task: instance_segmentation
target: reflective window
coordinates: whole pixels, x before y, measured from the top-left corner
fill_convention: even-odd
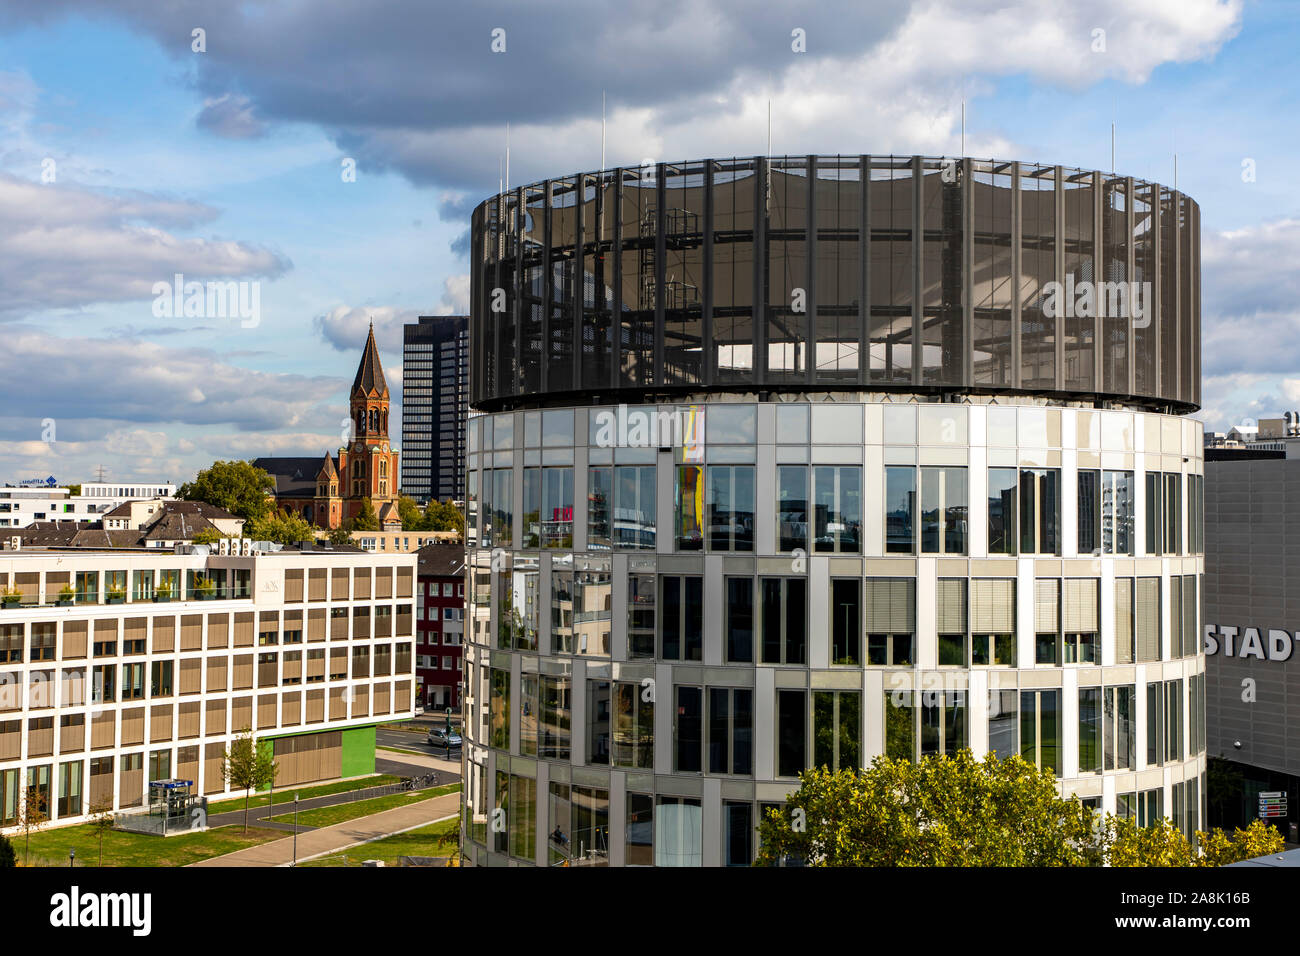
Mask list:
[[[832,579],[830,599],[831,634],[831,664],[860,666],[862,659],[862,629],[861,602],[862,582],[860,578],[846,579]]]
[[[759,617],[763,663],[786,664],[801,664],[805,662],[807,637],[806,578],[777,578],[765,577],[760,579],[761,608]]]
[[[777,776],[794,777],[807,768],[806,749],[807,707],[805,691],[777,689],[777,726],[776,730],[777,746]]]
[[[808,550],[808,467],[800,465],[790,466],[779,466],[777,470],[778,490],[777,528],[779,551],[791,552],[797,549]]]
[[[861,694],[857,691],[813,691],[813,722],[814,766],[824,767],[832,771],[855,770],[860,766],[861,710]]]
[[[885,509],[886,533],[886,553],[914,553],[915,547],[916,469],[909,466],[886,468]]]
[[[655,574],[631,572],[628,577],[628,624],[627,628],[628,654],[629,659],[653,658],[655,653],[656,597],[656,579]]]
[[[676,546],[677,551],[695,551],[703,549],[704,509],[704,468],[699,466],[681,466],[676,469],[676,486],[675,490],[676,512],[675,528]]]
[[[708,467],[707,506],[706,518],[709,534],[709,549],[715,551],[753,551],[755,497],[754,466],[723,466],[713,465]]]
[[[814,549],[819,552],[857,553],[861,550],[862,496],[862,470],[856,466],[817,466],[812,469],[813,476],[814,530]]]
[[[1124,686],[1111,686],[1103,688],[1103,739],[1104,769],[1108,771],[1119,769],[1133,769],[1136,751],[1135,702],[1135,689],[1132,685]]]
[[[968,510],[966,469],[962,467],[921,467],[921,549],[923,553],[966,554],[967,548],[967,520]]]
[[[1002,760],[1019,754],[1018,733],[1018,693],[1014,690],[990,690],[988,697],[988,749]]]
[[[703,578],[697,575],[684,576],[661,576],[660,581],[660,658],[667,660],[702,661],[703,602]]]
[[[1026,761],[1059,777],[1061,773],[1061,690],[1020,691],[1020,754]]]
[[[749,577],[725,577],[726,593],[724,643],[724,661],[728,663],[752,663],[754,659],[754,638],[753,579]]]
[[[709,687],[708,692],[708,729],[706,746],[708,758],[708,772],[713,773],[748,775],[753,772],[753,690],[739,689]]]

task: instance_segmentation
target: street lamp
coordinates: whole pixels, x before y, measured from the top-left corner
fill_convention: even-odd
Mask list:
[[[293,845],[293,866],[296,867],[296,841],[298,829],[298,814],[299,794],[295,791],[294,798],[294,822]]]
[[[69,849],[69,866],[71,867],[75,866],[75,848]]]

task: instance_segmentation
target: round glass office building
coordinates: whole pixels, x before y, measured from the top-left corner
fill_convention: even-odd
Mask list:
[[[763,808],[781,804],[807,766],[866,767],[879,754],[1016,753],[1056,774],[1064,791],[1144,823],[1163,815],[1191,830],[1204,818],[1204,660],[1197,635],[1202,552],[1200,424],[1177,417],[1199,407],[1199,208],[1181,193],[1127,177],[1026,163],[866,156],[707,160],[577,175],[516,188],[477,207],[472,222],[471,403],[483,413],[470,420],[464,851],[469,863],[560,865],[748,865]]]

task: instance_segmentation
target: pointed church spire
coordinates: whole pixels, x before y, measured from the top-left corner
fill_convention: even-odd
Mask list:
[[[364,351],[352,388],[353,396],[359,391],[368,395],[374,392],[385,398],[388,398],[388,389],[384,377],[373,329],[373,320],[371,320],[368,336]]]

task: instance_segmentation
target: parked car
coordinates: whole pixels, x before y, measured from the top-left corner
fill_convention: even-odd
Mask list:
[[[462,737],[454,730],[449,730],[440,727],[429,730],[427,737],[428,745],[450,750],[462,747]]]

